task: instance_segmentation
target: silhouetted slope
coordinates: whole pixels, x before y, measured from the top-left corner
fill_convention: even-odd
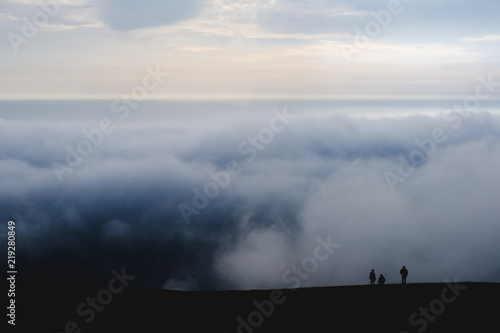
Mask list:
[[[122,292],[115,294],[108,304],[91,314],[91,307],[81,306],[88,298],[95,298],[104,287],[89,287],[81,290],[47,287],[29,295],[25,293],[18,297],[17,323],[27,325],[38,332],[89,332],[236,332],[246,333],[255,332],[360,332],[370,329],[374,332],[483,332],[498,329],[500,284],[476,283],[420,284],[373,286],[356,286],[305,288],[294,290],[210,291],[188,292],[160,290],[140,291],[125,288]],[[105,292],[100,292],[101,299],[107,301]],[[80,305],[80,316],[75,310]]]

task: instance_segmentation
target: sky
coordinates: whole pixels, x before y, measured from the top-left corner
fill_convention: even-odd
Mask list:
[[[498,1],[336,1],[322,0],[300,1],[62,0],[0,1],[0,216],[0,221],[16,221],[17,249],[25,280],[71,284],[108,283],[111,271],[124,269],[135,277],[132,288],[194,290],[272,288],[365,284],[371,269],[386,276],[388,283],[399,283],[399,269],[406,264],[409,282],[478,281],[500,282],[500,205],[500,83]],[[0,229],[0,247],[6,247],[5,231]]]
[[[167,99],[271,99],[318,99],[395,99],[416,98],[437,99],[456,98],[469,91],[479,75],[498,72],[500,31],[497,16],[500,5],[496,0],[464,1],[427,0],[417,1],[358,0],[354,1],[326,0],[293,1],[279,0],[266,1],[190,0],[161,1],[157,0],[81,0],[75,1],[57,0],[3,0],[0,4],[0,67],[0,99],[113,99],[131,89],[144,75],[146,66],[159,66],[171,75],[168,83],[151,92],[148,98]]]

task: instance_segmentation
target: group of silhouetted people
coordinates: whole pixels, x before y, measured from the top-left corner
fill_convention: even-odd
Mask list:
[[[406,284],[406,280],[408,275],[408,271],[404,265],[400,271],[400,272],[402,279],[402,284]],[[374,269],[372,269],[369,275],[370,285],[374,285],[376,280],[377,280],[376,275]],[[382,273],[379,277],[378,280],[378,284],[380,285],[384,285],[386,280]]]

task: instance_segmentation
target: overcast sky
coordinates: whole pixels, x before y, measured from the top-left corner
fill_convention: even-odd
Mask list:
[[[149,97],[167,98],[405,98],[409,96],[431,98],[453,98],[470,90],[478,75],[498,71],[500,55],[500,25],[498,19],[500,3],[494,0],[467,1],[429,0],[392,2],[384,0],[311,0],[307,1],[283,0],[172,0],[168,1],[152,0],[44,0],[45,10],[34,0],[2,0],[0,8],[0,98],[113,98],[127,91],[143,77],[146,66],[159,65],[171,74],[169,82],[153,92]]]

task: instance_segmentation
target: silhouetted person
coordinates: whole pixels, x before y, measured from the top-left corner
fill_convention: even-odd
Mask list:
[[[374,285],[376,280],[376,275],[374,271],[374,269],[372,269],[369,275],[370,285]]]
[[[402,284],[406,284],[407,274],[408,276],[408,271],[404,265],[400,271],[400,273],[402,277]]]
[[[380,285],[384,285],[386,280],[384,276],[382,275],[384,274],[380,274],[378,281],[379,286]]]

